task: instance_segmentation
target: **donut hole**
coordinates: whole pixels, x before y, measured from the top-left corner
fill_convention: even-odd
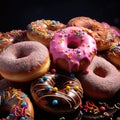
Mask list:
[[[17,59],[22,58],[29,56],[29,53],[21,52],[17,54],[16,57]]]
[[[1,105],[0,108],[0,119],[5,118],[8,116],[9,116],[10,112],[9,107],[6,105]]]
[[[96,67],[93,72],[98,76],[103,77],[103,78],[106,77],[107,73],[107,72],[104,68],[100,67]]]
[[[67,47],[71,49],[73,49],[78,48],[79,44],[77,42],[71,41],[70,44],[69,42]]]
[[[60,90],[62,90],[60,91],[64,90],[64,87],[65,89],[67,85],[71,85],[74,84],[74,80],[72,81],[69,77],[61,76],[63,75],[59,75],[55,78],[55,82],[54,87],[56,87]],[[62,82],[61,83],[61,81],[62,81]]]

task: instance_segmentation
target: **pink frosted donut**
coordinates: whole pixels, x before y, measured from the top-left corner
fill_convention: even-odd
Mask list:
[[[120,75],[118,71],[115,66],[114,66],[109,62],[105,59],[101,57],[95,56],[92,62],[89,66],[87,71],[89,72],[85,74],[80,74],[78,75],[78,79],[79,79],[83,87],[84,92],[89,96],[96,99],[108,99],[115,95],[115,94],[120,88]]]
[[[96,53],[96,43],[94,39],[86,33],[81,30],[80,28],[76,27],[67,27],[56,33],[55,34],[53,39],[50,43],[50,53],[52,57],[53,61],[56,66],[57,67],[64,70],[68,72],[76,72],[81,70],[85,70],[91,62],[93,58]]]

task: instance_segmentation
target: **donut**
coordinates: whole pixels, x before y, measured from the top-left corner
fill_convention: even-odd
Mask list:
[[[10,30],[12,31],[5,32],[0,34],[0,52],[1,52],[5,49],[10,45],[17,42],[26,41],[27,39],[26,35],[26,31],[24,30]]]
[[[18,89],[12,88],[13,87],[9,87],[4,90],[0,91],[0,116],[1,120],[34,120],[34,111],[33,106],[29,98],[25,93]]]
[[[27,29],[27,36],[29,40],[33,40],[38,41],[45,45],[45,46],[49,47],[49,44],[53,37],[55,32],[64,27],[66,26],[62,23],[58,21],[52,20],[47,20],[43,19],[41,20],[37,20],[28,24]]]
[[[96,20],[88,17],[80,16],[82,17],[77,17],[73,18],[68,21],[67,26],[75,26],[79,27],[84,31],[88,33],[90,35],[96,40],[97,48],[98,51],[101,51],[109,49],[110,45],[111,46],[110,42],[111,44],[111,39],[109,37],[108,31],[106,29],[103,24],[102,24]]]
[[[9,34],[9,37],[10,35],[13,40],[13,44],[14,43],[25,41],[28,41],[26,34],[26,30],[22,30],[18,29],[20,30],[12,30],[5,33],[5,34]]]
[[[11,36],[9,34],[1,33],[0,38],[0,53],[4,50],[10,45],[12,44],[14,40],[13,41],[13,37],[12,39]]]
[[[50,54],[54,64],[59,68],[66,71],[70,73],[72,72],[76,72],[84,70],[89,66],[93,58],[97,51],[96,47],[96,43],[94,39],[86,33],[82,31],[79,27],[77,27],[71,26],[73,27],[69,27],[62,29],[62,30],[55,33],[54,37],[50,43]]]
[[[110,47],[110,48],[107,52],[106,57],[108,61],[109,61],[117,67],[119,68],[120,66],[120,43],[115,45],[114,45]]]
[[[1,53],[0,58],[1,62],[0,63],[0,73],[2,77],[10,81],[17,82],[27,82],[32,80],[43,75],[49,70],[50,62],[50,58],[48,50],[44,45],[36,41],[22,41],[24,42],[19,42],[11,45],[5,50]]]
[[[56,73],[54,74],[50,73],[46,73],[45,75],[40,78],[39,78],[32,82],[32,84],[30,88],[31,94],[36,104],[45,111],[46,111],[52,114],[60,114],[69,113],[75,111],[79,106],[79,105],[82,101],[83,94],[83,90],[81,84],[77,78],[75,78],[60,74]]]
[[[108,32],[108,36],[107,40],[112,42],[110,42],[111,44],[112,47],[112,44],[115,44],[119,43],[120,39],[120,33],[117,29],[116,27],[110,25],[106,22],[102,22],[102,23],[107,30]]]
[[[78,74],[77,78],[79,79],[83,87],[84,92],[89,96],[92,98],[97,99],[101,99],[105,100],[109,99],[115,95],[116,93],[120,88],[120,75],[118,71],[114,65],[113,65],[105,59],[101,57],[97,56],[95,56],[92,62],[88,67],[87,72],[84,74]]]

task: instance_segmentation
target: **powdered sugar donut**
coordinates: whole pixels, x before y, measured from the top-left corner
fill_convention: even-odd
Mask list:
[[[81,30],[80,28],[76,27],[67,27],[56,33],[55,34],[53,39],[50,43],[50,53],[56,66],[60,68],[61,69],[63,69],[68,72],[76,72],[81,70],[85,70],[91,62],[93,58],[96,53],[96,43],[94,39],[86,33]]]
[[[87,95],[93,98],[98,99],[108,99],[115,95],[115,94],[120,88],[120,75],[118,71],[115,66],[114,66],[109,62],[103,58],[101,57],[95,56],[92,62],[88,68],[88,73],[84,74],[80,74],[78,75],[78,79],[80,80],[84,90]]]
[[[2,77],[10,81],[15,82],[27,82],[32,80],[43,75],[49,70],[50,62],[50,58],[48,50],[44,45],[36,41],[25,41],[23,42],[19,42],[11,45],[5,50],[0,54],[0,61],[1,59],[0,66],[0,73]]]

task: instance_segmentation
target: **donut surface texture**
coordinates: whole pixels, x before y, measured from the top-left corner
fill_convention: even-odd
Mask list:
[[[75,72],[83,70],[85,70],[91,62],[93,58],[96,53],[96,43],[94,39],[90,36],[81,30],[80,28],[76,27],[72,26],[74,27],[69,27],[65,28],[60,31],[55,33],[53,40],[50,43],[50,53],[52,57],[54,64],[59,68],[64,70],[68,72]]]
[[[88,68],[88,73],[84,74],[80,74],[78,75],[78,79],[79,79],[83,87],[85,93],[89,96],[96,99],[108,99],[114,96],[116,92],[120,89],[120,75],[118,71],[115,66],[114,66],[109,62],[103,58],[101,57],[95,56],[92,62]]]
[[[29,81],[41,76],[47,72],[49,68],[50,64],[50,59],[48,50],[45,46],[40,43],[36,41],[23,41],[25,42],[20,42],[13,44],[6,49],[6,50],[1,53],[0,58],[1,62],[0,63],[0,69],[1,77],[2,75],[5,79],[16,82],[24,82]]]
[[[113,64],[117,67],[120,68],[120,44],[116,45],[114,45],[110,47],[110,48],[107,52],[107,59]]]
[[[80,17],[76,17],[69,20],[67,26],[75,26],[79,27],[84,31],[86,32],[93,37],[96,41],[98,51],[101,51],[106,50],[110,47],[109,45],[109,41],[107,40],[108,36],[108,32],[104,26],[104,25],[97,21],[97,20],[87,17],[82,16]]]
[[[0,53],[10,45],[12,44],[14,40],[10,35],[5,33],[1,33],[0,38]]]
[[[81,85],[78,79],[74,77],[74,78],[60,74],[53,74],[47,73],[42,77],[38,79],[32,83],[31,88],[30,90],[33,98],[35,102],[39,107],[48,112],[54,114],[59,114],[72,112],[76,110],[79,106],[79,105],[82,101],[83,94],[83,90]]]
[[[9,87],[10,88],[6,88],[5,90],[0,91],[0,116],[1,120],[34,120],[34,111],[33,106],[29,98],[26,94],[18,89],[13,88]],[[7,113],[9,114],[4,117],[5,112],[9,112]]]
[[[7,32],[1,33],[0,38],[0,52],[1,52],[5,49],[10,45],[16,42],[19,42],[27,40],[26,35],[26,31],[24,30],[12,30]]]
[[[33,40],[41,42],[43,44],[48,47],[49,47],[49,44],[53,37],[55,32],[59,30],[60,29],[62,29],[65,25],[62,23],[58,21],[53,20],[49,20],[41,19],[43,20],[38,20],[30,23],[29,25],[28,23],[27,30],[27,36],[30,40],[35,41]]]

